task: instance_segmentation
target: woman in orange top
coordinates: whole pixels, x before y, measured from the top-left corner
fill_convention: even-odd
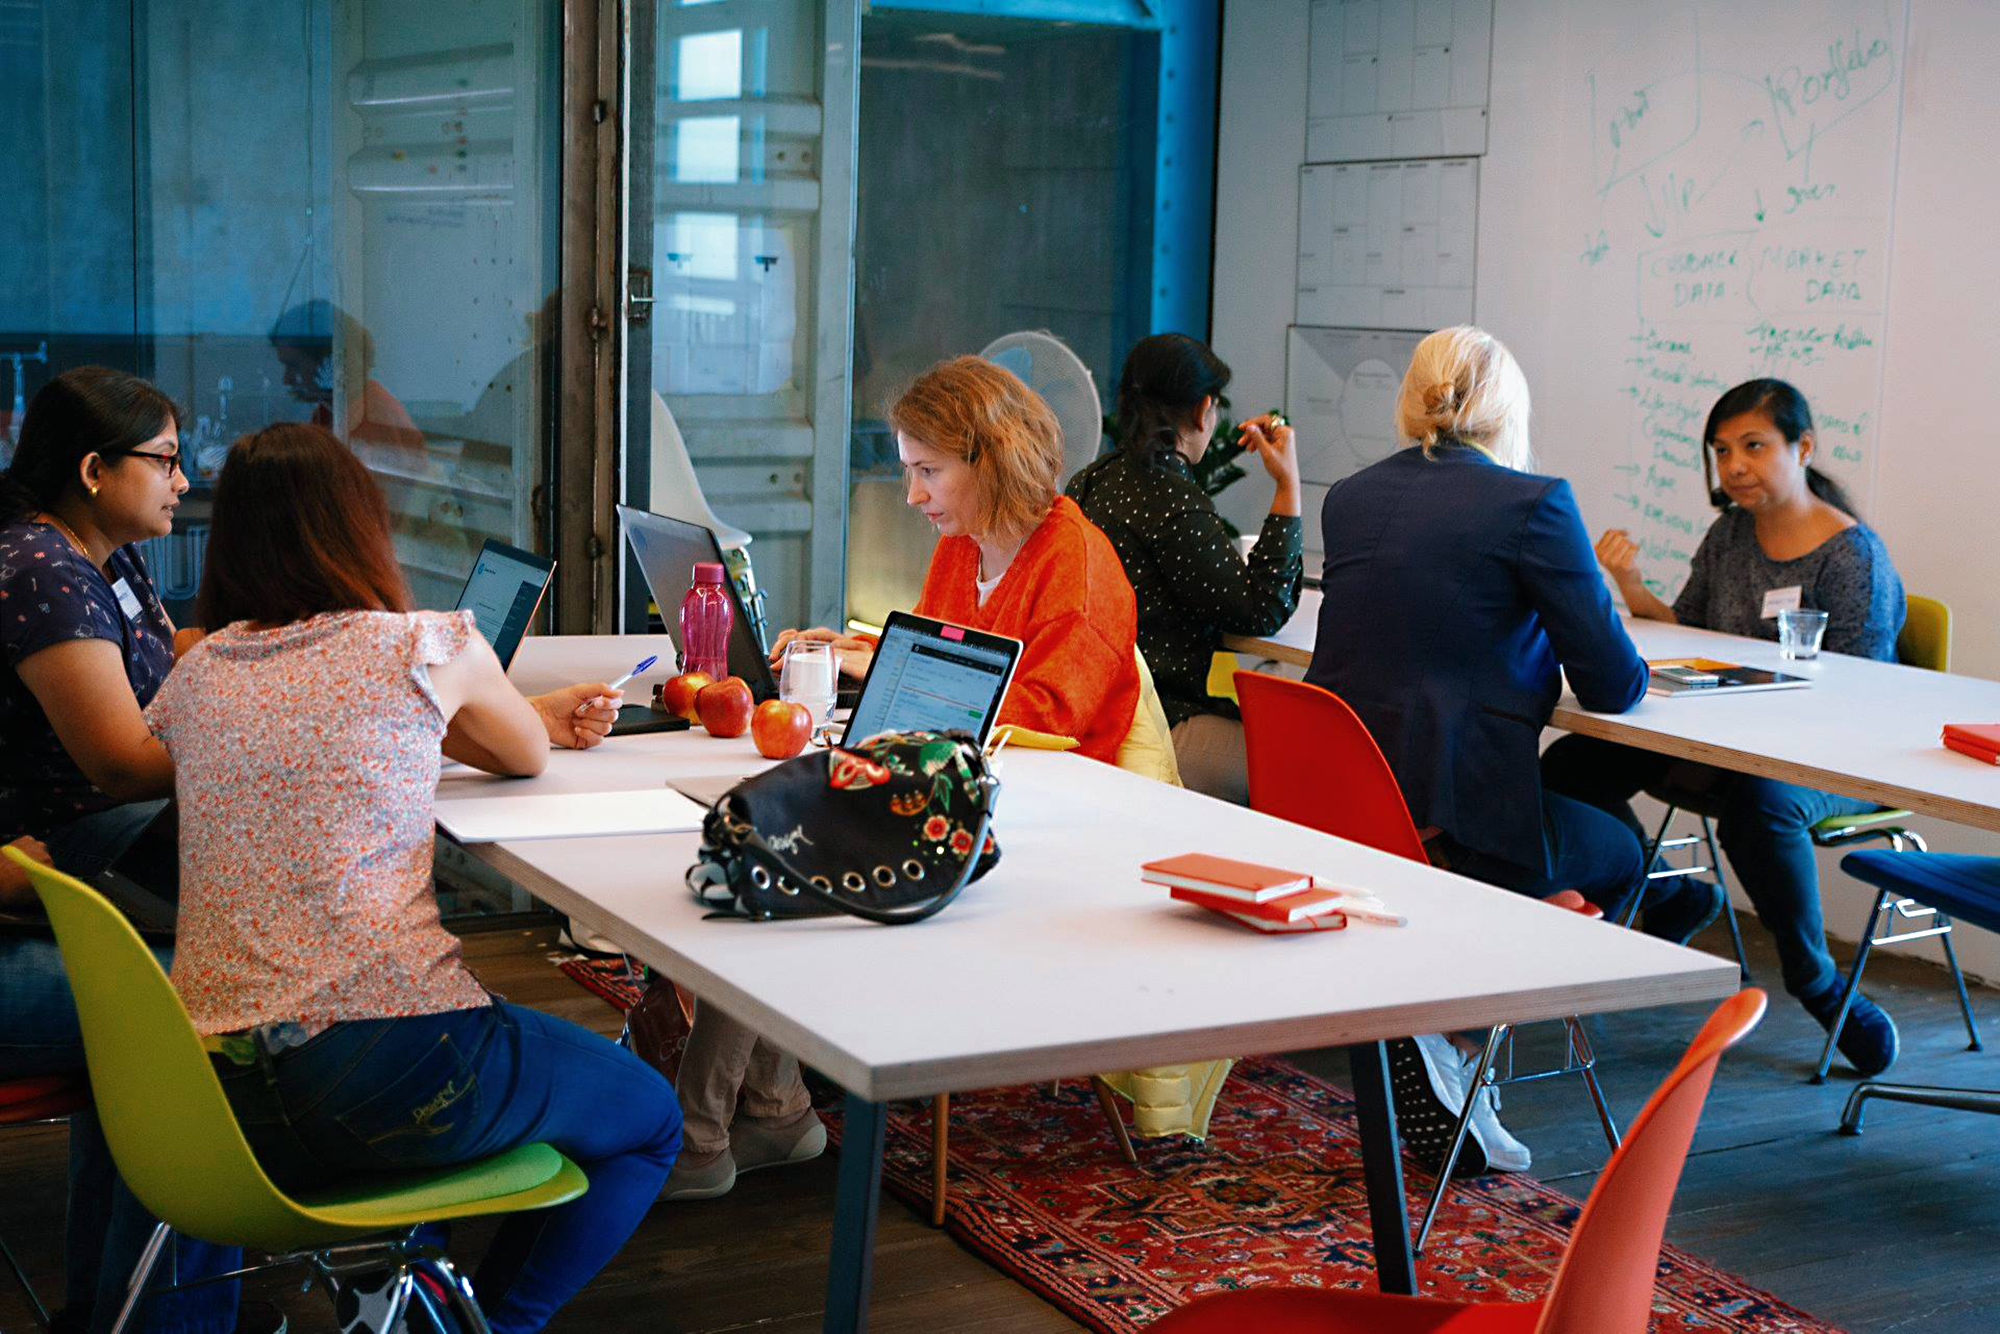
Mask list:
[[[1081,755],[1112,763],[1131,725],[1139,698],[1135,597],[1112,544],[1057,487],[1064,452],[1059,427],[1048,406],[1010,371],[968,355],[933,366],[907,390],[889,415],[909,479],[906,499],[940,531],[916,613],[1023,640],[1024,650],[998,719],[1042,732],[1076,737]],[[684,1113],[684,1148],[661,1194],[668,1201],[694,1201],[726,1194],[740,1172],[806,1161],[822,1153],[827,1136],[811,1107],[796,1060],[704,1000],[698,1006],[676,1082]],[[848,674],[865,674],[873,644],[823,628],[781,634],[777,652],[798,637],[834,642]]]
[[[1057,487],[1063,456],[1060,428],[1045,402],[1010,372],[986,360],[966,356],[940,363],[921,375],[896,403],[889,418],[908,477],[907,503],[921,511],[940,533],[915,613],[1023,640],[1023,653],[998,721],[1078,739],[1080,754],[1111,763],[1130,728],[1139,697],[1134,593],[1110,542]],[[778,651],[795,637],[833,640],[848,674],[865,674],[869,647],[858,639],[819,629],[780,635]]]

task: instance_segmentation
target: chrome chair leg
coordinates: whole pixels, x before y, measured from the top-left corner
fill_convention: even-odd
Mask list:
[[[1856,954],[1835,1016],[1829,1027],[1821,1055],[1809,1082],[1823,1085],[1840,1034],[1854,997],[1858,993],[1860,981],[1875,938],[1878,923],[1889,902],[1889,891],[1878,890],[1857,947]]]
[[[1895,1084],[1870,1081],[1857,1086],[1851,1093],[1842,1112],[1840,1130],[1842,1134],[1857,1135],[1861,1134],[1865,1102],[1875,1099],[2000,1115],[2000,1090],[1953,1088],[1933,1086]]]
[[[119,1313],[111,1328],[110,1334],[123,1334],[144,1294],[146,1285],[170,1234],[167,1223],[161,1222],[156,1224],[143,1249],[128,1283],[128,1289]]]
[[[29,1304],[36,1323],[45,1330],[50,1326],[50,1315],[34,1289],[27,1275],[5,1243],[4,1238],[0,1238],[0,1256],[10,1269]]]
[[[1728,900],[1728,882],[1712,819],[1700,816],[1701,834],[1667,839],[1668,827],[1680,808],[1668,806],[1653,835],[1644,848],[1647,881],[1709,872],[1724,894],[1723,912],[1743,985],[1751,984],[1752,976],[1739,924]],[[1687,867],[1654,869],[1664,849],[1692,846],[1700,843],[1709,860],[1705,865],[1691,864]],[[1636,922],[1644,896],[1643,889],[1618,917],[1618,924],[1630,928]]]
[[[1956,956],[1951,935],[1948,931],[1940,937],[1968,1035],[1968,1050],[1977,1051],[1984,1049],[1978,1032],[1965,981]],[[1939,913],[1939,918],[1948,929],[1950,924],[1945,914]]]
[[[492,1334],[487,1320],[477,1301],[470,1283],[444,1255],[429,1254],[413,1257],[412,1266],[416,1272],[429,1274],[445,1292],[459,1322],[456,1334]],[[429,1305],[429,1294],[423,1294],[423,1300]],[[455,1334],[447,1329],[446,1334]]]
[[[1670,804],[1666,809],[1653,836],[1644,846],[1644,864],[1647,869],[1646,881],[1682,874],[1679,870],[1657,871],[1653,869],[1664,847],[1669,846],[1665,835],[1678,809]],[[1618,925],[1631,928],[1636,920],[1645,897],[1644,888],[1634,896],[1618,919]],[[1676,840],[1672,846],[1682,846],[1686,840]]]
[[[1621,1137],[1595,1072],[1595,1059],[1594,1051],[1579,1019],[1572,1016],[1565,1020],[1574,1064],[1577,1066],[1601,1123],[1609,1148],[1615,1152],[1621,1144]]]
[[[1723,857],[1715,834],[1713,821],[1704,815],[1701,819],[1703,835],[1716,883],[1723,893],[1722,913],[1729,932],[1735,957],[1739,965],[1741,983],[1746,986],[1752,982],[1752,975],[1736,915],[1728,896],[1728,881],[1723,866]]]
[[[1412,1246],[1413,1255],[1421,1254],[1467,1137],[1476,1101],[1486,1090],[1486,1077],[1511,1026],[1501,1023],[1490,1030],[1480,1057],[1472,1072],[1466,1098],[1462,1106],[1449,1150],[1438,1172],[1431,1195]]]

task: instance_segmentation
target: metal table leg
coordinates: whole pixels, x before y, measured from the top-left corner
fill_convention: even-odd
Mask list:
[[[1410,1241],[1398,1134],[1390,1091],[1386,1044],[1378,1041],[1353,1045],[1347,1048],[1356,1103],[1366,1188],[1380,1290],[1385,1293],[1413,1295],[1417,1292]]]
[[[857,1334],[866,1329],[886,1125],[886,1107],[850,1093],[844,1099],[844,1120],[839,1155],[835,1217],[830,1255],[827,1297],[822,1329],[828,1334]]]

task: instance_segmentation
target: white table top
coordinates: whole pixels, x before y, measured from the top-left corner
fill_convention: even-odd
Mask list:
[[[707,920],[682,883],[699,838],[670,835],[487,844],[471,850],[586,926],[609,937],[861,1096],[877,1101],[1109,1070],[1722,997],[1737,989],[1735,965],[1071,755],[1003,751],[995,826],[1003,861],[940,916],[914,928],[884,928],[846,917],[766,922]],[[1412,921],[1403,930],[1355,924],[1340,932],[1267,937],[1172,900],[1137,878],[1140,862],[1193,849],[1256,859],[1376,891]],[[558,752],[542,778],[504,781],[457,770],[440,785],[446,801],[505,784],[508,792],[625,790],[683,777],[747,772],[761,765],[745,737],[725,742],[699,732],[619,738],[588,753]],[[595,674],[597,645],[551,645],[517,668],[528,681],[556,662]]]
[[[2000,682],[1833,654],[1809,663],[1783,662],[1774,643],[1635,618],[1625,622],[1641,655],[1649,659],[1705,656],[1812,677],[1810,689],[1666,698],[1650,695],[1622,716],[1586,712],[1565,692],[1549,725],[1670,755],[1849,795],[1981,828],[2000,830],[2000,770],[1943,748],[1938,739],[1944,722],[2000,722]],[[1303,665],[1309,662],[1320,606],[1318,590],[1306,590],[1296,615],[1269,639],[1226,638],[1230,648]]]

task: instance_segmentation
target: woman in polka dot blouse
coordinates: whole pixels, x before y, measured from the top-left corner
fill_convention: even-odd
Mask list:
[[[1244,442],[1254,450],[1276,485],[1270,510],[1246,562],[1231,531],[1191,472],[1212,443],[1231,370],[1204,345],[1187,335],[1168,333],[1141,339],[1128,354],[1119,382],[1117,451],[1074,476],[1066,491],[1111,540],[1137,596],[1139,641],[1170,722],[1179,770],[1187,786],[1243,805],[1248,799],[1242,722],[1233,702],[1207,693],[1210,662],[1224,634],[1265,635],[1279,630],[1296,608],[1303,568],[1300,483],[1293,431],[1274,416],[1260,416],[1242,424]]]

